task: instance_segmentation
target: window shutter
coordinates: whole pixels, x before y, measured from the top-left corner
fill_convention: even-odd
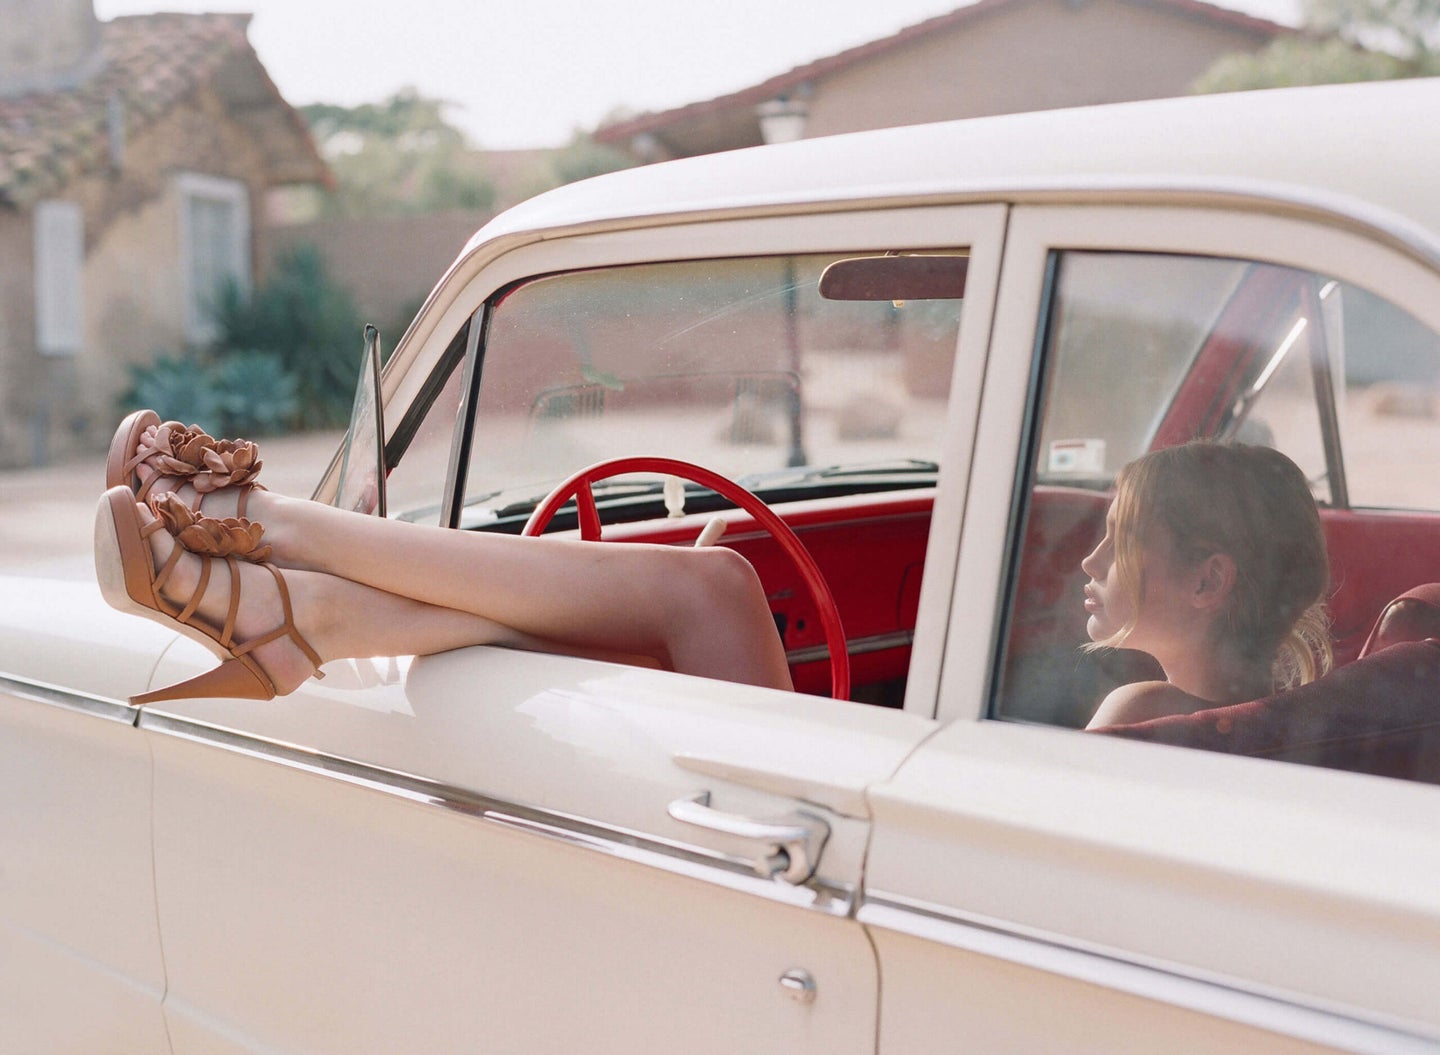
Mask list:
[[[33,215],[34,239],[36,342],[38,351],[45,355],[73,355],[81,349],[84,340],[82,281],[84,254],[83,211],[78,203],[58,200],[38,202]]]
[[[214,339],[216,332],[213,313],[220,290],[227,280],[236,282],[242,290],[249,290],[250,232],[247,188],[239,181],[184,172],[178,179],[181,207],[182,259],[186,296],[186,333],[189,340],[202,344]]]

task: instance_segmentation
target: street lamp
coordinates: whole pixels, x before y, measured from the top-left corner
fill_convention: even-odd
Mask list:
[[[803,138],[808,114],[808,102],[799,96],[787,96],[765,101],[757,105],[756,112],[759,121],[762,140],[767,145],[790,142]]]

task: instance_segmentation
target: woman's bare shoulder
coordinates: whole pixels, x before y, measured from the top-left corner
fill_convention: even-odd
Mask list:
[[[1125,684],[1111,691],[1102,702],[1086,727],[1092,729],[1114,725],[1134,723],[1164,716],[1188,714],[1215,706],[1209,701],[1183,691],[1165,681],[1145,681]]]

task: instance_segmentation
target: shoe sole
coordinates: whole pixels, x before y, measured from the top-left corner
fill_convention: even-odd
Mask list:
[[[122,484],[107,490],[99,505],[95,524],[94,549],[97,580],[104,600],[118,611],[143,617],[180,633],[204,647],[219,659],[227,659],[230,655],[219,643],[200,631],[156,609],[144,599],[151,593],[154,576],[154,566],[147,540],[141,536],[133,492]]]

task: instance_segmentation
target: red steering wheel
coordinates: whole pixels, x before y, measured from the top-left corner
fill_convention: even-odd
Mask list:
[[[561,507],[572,498],[576,501],[581,538],[592,541],[601,540],[601,525],[591,485],[618,475],[643,472],[673,475],[711,489],[741,508],[768,532],[793,563],[815,600],[829,651],[833,699],[849,699],[850,675],[846,639],[834,598],[816,562],[790,527],[753,493],[717,473],[685,461],[659,457],[633,457],[608,460],[586,467],[560,483],[533,511],[521,534],[538,537]]]

